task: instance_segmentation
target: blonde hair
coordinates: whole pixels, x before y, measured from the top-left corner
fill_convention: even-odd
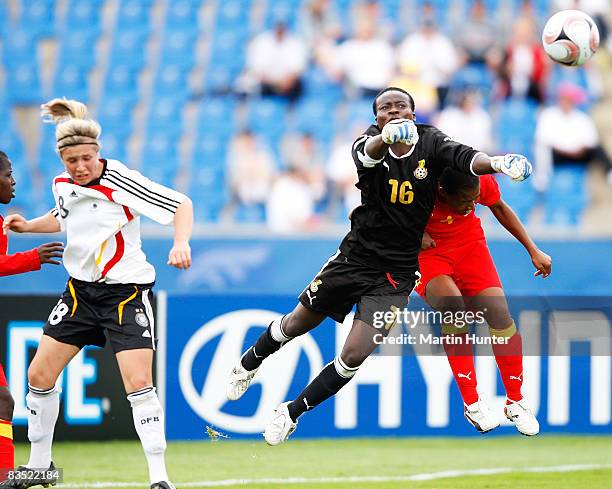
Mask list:
[[[67,147],[83,144],[91,144],[96,145],[98,149],[101,147],[99,140],[101,132],[101,127],[96,121],[86,118],[88,113],[87,106],[77,100],[61,99],[57,98],[41,105],[41,115],[44,122],[57,124],[55,133],[57,142],[56,147],[58,153]]]

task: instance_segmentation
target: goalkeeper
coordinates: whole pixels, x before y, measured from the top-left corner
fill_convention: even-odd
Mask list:
[[[350,381],[364,361],[376,348],[375,335],[388,332],[394,323],[377,328],[373,317],[382,317],[385,312],[404,308],[420,274],[418,270],[418,257],[425,227],[432,212],[441,173],[448,166],[466,174],[504,173],[514,180],[521,181],[531,174],[531,164],[521,154],[491,157],[453,140],[432,126],[415,124],[415,103],[409,93],[391,86],[381,91],[374,99],[373,106],[375,121],[353,144],[352,153],[359,179],[357,186],[361,191],[361,204],[352,213],[350,231],[343,240],[337,252],[328,260],[299,297],[299,302],[292,312],[272,322],[252,347],[247,350],[230,374],[226,392],[230,400],[239,399],[248,388],[263,360],[281,348],[286,342],[315,328],[327,317],[341,323],[356,303],[357,308],[352,327],[340,355],[327,365],[296,399],[279,405],[264,432],[266,443],[276,445],[286,440],[296,427],[299,416],[335,394]]]

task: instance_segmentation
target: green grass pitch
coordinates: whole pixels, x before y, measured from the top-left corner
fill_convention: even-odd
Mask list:
[[[169,443],[167,461],[170,474],[178,489],[214,487],[269,489],[348,489],[499,489],[503,488],[522,489],[612,489],[612,437],[542,436],[528,438],[517,435],[512,437],[450,438],[409,438],[321,440],[291,440],[282,446],[269,447],[262,441],[238,441],[230,440]],[[138,442],[89,442],[85,443],[56,443],[53,453],[56,466],[64,468],[64,483],[71,488],[107,487],[149,487],[144,458]],[[463,474],[463,470],[513,468],[509,473],[482,475]],[[22,463],[27,459],[28,447],[19,443],[15,460]],[[409,480],[417,474],[429,474],[429,480]],[[580,470],[561,471],[568,466],[580,466]],[[442,471],[462,471],[445,477]],[[555,467],[554,471],[542,472],[541,467]],[[300,483],[290,478],[308,478]],[[231,480],[247,480],[235,484]]]

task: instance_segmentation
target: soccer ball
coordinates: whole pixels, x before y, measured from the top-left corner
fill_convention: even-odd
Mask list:
[[[554,61],[567,66],[580,66],[593,56],[599,44],[599,32],[597,26],[590,16],[579,10],[566,10],[555,13],[546,23],[542,36],[543,47],[549,57]]]

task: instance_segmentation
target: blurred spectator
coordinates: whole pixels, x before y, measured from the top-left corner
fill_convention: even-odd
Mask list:
[[[262,95],[274,95],[281,96],[294,100],[300,96],[302,88],[301,79],[303,73],[306,68],[308,55],[306,45],[302,39],[288,32],[285,23],[277,22],[273,30],[264,32],[253,38],[248,47],[246,58],[246,72],[241,78],[237,85],[238,92],[251,93],[259,90]]]
[[[493,151],[492,120],[490,115],[482,106],[481,101],[481,97],[477,91],[467,91],[459,94],[457,104],[445,108],[439,115],[436,126],[442,131],[457,141],[478,149],[484,152],[489,153]]]
[[[415,63],[407,63],[399,66],[400,72],[396,78],[389,84],[392,86],[401,88],[411,94],[414,100],[418,100],[418,106],[416,107],[417,121],[421,123],[428,123],[436,110],[438,105],[438,94],[435,87],[421,78],[419,68]]]
[[[334,5],[328,0],[306,0],[302,6],[299,20],[300,32],[310,50],[315,49],[324,41],[339,39],[342,33],[342,28],[338,13]]]
[[[271,188],[275,173],[274,159],[269,149],[259,141],[251,131],[245,130],[236,136],[230,143],[228,157],[229,181],[233,204],[256,205],[263,205],[266,201]]]
[[[540,113],[537,124],[535,139],[535,163],[533,184],[538,191],[545,191],[555,165],[566,164],[585,164],[592,161],[598,161],[605,166],[608,177],[608,182],[612,184],[612,164],[609,157],[600,143],[596,127],[591,117],[586,113],[575,108],[586,100],[586,93],[581,88],[574,85],[564,83],[559,86],[558,99],[557,105],[546,108]]]
[[[425,17],[418,31],[407,36],[398,48],[398,60],[400,67],[412,63],[418,66],[421,81],[437,88],[439,108],[443,108],[450,81],[459,64],[458,55],[451,41],[439,31],[433,18]]]
[[[307,172],[295,167],[290,167],[277,178],[272,187],[267,203],[266,211],[268,227],[274,232],[283,233],[289,233],[307,230],[313,227],[315,223],[315,199],[308,179]]]
[[[325,174],[323,169],[324,163],[324,155],[316,139],[310,133],[303,133],[299,134],[289,134],[284,137],[281,144],[281,153],[282,159],[286,167],[296,168],[303,172],[310,187],[314,198],[317,202],[323,198],[326,190]]]
[[[356,126],[345,134],[340,134],[334,141],[331,153],[326,166],[327,175],[332,185],[332,195],[330,201],[330,207],[329,211],[333,215],[337,214],[337,209],[340,204],[343,205],[345,213],[341,216],[345,219],[351,211],[361,203],[361,193],[355,186],[358,181],[357,172],[351,154],[353,141],[362,134],[364,128]]]
[[[545,87],[547,71],[547,58],[538,36],[536,36],[536,25],[531,17],[520,17],[513,25],[511,40],[506,48],[503,59],[498,67],[498,71],[500,79],[500,95],[504,98],[515,97],[531,99],[538,103],[542,103],[545,99]]]
[[[350,86],[358,89],[359,95],[366,97],[371,97],[387,86],[392,78],[395,67],[395,60],[393,48],[389,42],[376,36],[376,24],[375,20],[361,15],[356,24],[354,37],[347,40],[341,44],[334,50],[330,59],[323,60],[324,66],[334,78],[344,78]]]
[[[496,46],[498,38],[498,34],[495,26],[487,14],[486,6],[483,0],[475,0],[465,21],[460,23],[455,36],[456,45],[462,50],[467,63],[485,64],[491,52]]]

